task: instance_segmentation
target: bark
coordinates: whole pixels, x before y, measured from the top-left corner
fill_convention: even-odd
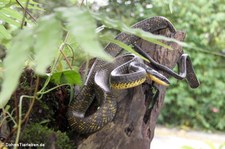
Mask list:
[[[89,136],[85,139],[80,142],[77,149],[139,149],[150,149],[150,144],[154,136],[154,131],[156,124],[157,118],[163,105],[164,98],[166,93],[166,87],[161,86],[154,84],[150,81],[149,81],[141,86],[119,92],[118,103],[118,110],[114,120],[99,131]],[[175,67],[178,60],[183,52],[181,47],[175,43],[169,42],[164,42],[170,46],[175,50],[169,50],[158,45],[156,45],[140,39],[137,43],[143,49],[151,55],[154,59],[160,63],[165,65],[171,68]],[[172,37],[178,40],[183,41],[186,34],[178,30],[175,34],[170,32],[168,29],[164,29],[157,32],[156,34],[160,34],[168,37]],[[159,93],[157,97],[153,99],[153,95],[155,95],[154,86],[158,87]],[[150,104],[153,104],[152,108],[148,108]]]

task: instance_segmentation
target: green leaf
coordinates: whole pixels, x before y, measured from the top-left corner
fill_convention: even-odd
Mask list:
[[[27,29],[25,30],[20,31],[12,41],[12,46],[8,49],[6,57],[4,60],[4,71],[3,76],[4,74],[4,79],[2,85],[2,89],[0,93],[0,108],[3,108],[7,103],[11,95],[16,88],[21,74],[24,66],[25,60],[26,60],[29,53],[29,50],[31,46],[33,43],[32,35],[32,31],[31,31]]]
[[[79,73],[75,71],[71,70],[66,70],[68,71],[57,72],[52,74],[54,75],[51,76],[51,80],[57,84],[73,84],[71,85],[77,84],[81,84],[81,78]]]
[[[57,53],[59,47],[59,43],[62,37],[62,33],[61,26],[60,22],[57,20],[56,19],[54,15],[49,15],[51,16],[46,16],[40,20],[39,24],[36,29],[35,31],[36,37],[36,42],[34,46],[35,52],[35,57],[36,67],[35,69],[38,74],[45,74],[47,67],[51,64],[54,59],[54,58]]]
[[[68,22],[67,26],[69,30],[70,33],[74,36],[76,40],[84,51],[91,56],[101,58],[105,60],[110,60],[111,58],[111,56],[105,52],[104,51],[102,47],[97,38],[96,31],[95,33],[96,25],[96,24],[93,18],[88,11],[84,9],[74,8],[59,8],[55,10],[61,15]]]
[[[14,25],[18,27],[20,26],[20,23],[12,19],[8,16],[7,17],[4,13],[0,13],[0,20],[4,21],[12,25]]]
[[[149,32],[146,32],[140,29],[136,28],[131,28],[127,26],[123,23],[119,21],[111,19],[102,15],[96,13],[92,13],[93,17],[97,20],[101,21],[105,26],[109,28],[113,28],[126,33],[135,35],[150,42],[157,44],[164,47],[172,50],[173,49],[169,46],[159,41],[160,40],[171,41],[183,46],[187,47],[187,43],[186,45],[185,43],[172,38],[170,38],[160,35],[155,35]]]
[[[0,38],[12,39],[11,38],[13,37],[11,35],[5,28],[1,23],[0,25]]]
[[[169,8],[171,13],[173,13],[173,0],[169,0]]]
[[[2,8],[4,9],[0,9],[0,12],[4,13],[8,15],[12,18],[19,20],[22,20],[23,16],[18,12],[15,10],[8,8]]]
[[[3,0],[5,1],[1,1],[0,6],[0,8],[3,8],[7,5],[11,3],[11,0]]]
[[[144,60],[148,62],[150,61],[138,53],[133,49],[131,49],[133,48],[129,46],[122,42],[118,40],[116,40],[107,36],[103,36],[99,38],[101,38],[101,39],[112,43],[116,44],[122,48],[128,51],[129,52],[139,56],[140,57]]]

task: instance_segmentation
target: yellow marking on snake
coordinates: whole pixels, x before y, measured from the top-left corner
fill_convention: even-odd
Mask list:
[[[6,147],[4,143],[1,141],[0,142],[0,149],[8,149],[8,147]]]
[[[142,79],[131,82],[123,83],[111,84],[111,87],[117,89],[125,89],[134,87],[139,85],[143,83],[146,79],[147,78],[142,78]]]
[[[153,81],[160,85],[167,86],[168,86],[170,85],[165,82],[154,76],[150,74],[148,74],[148,78],[149,78]]]

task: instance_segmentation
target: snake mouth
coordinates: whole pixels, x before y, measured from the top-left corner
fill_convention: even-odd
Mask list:
[[[148,77],[153,81],[160,85],[167,86],[169,86],[170,82],[166,79],[167,80],[160,78],[159,78],[153,75],[149,74],[148,73]]]
[[[148,74],[148,78],[149,78],[153,81],[160,85],[167,86],[169,86],[170,83],[168,79],[163,75],[153,69],[149,68],[146,70]]]

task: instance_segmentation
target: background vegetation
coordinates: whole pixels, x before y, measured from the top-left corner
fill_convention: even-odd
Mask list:
[[[47,1],[41,0],[6,0],[0,3],[0,81],[1,85],[0,102],[0,108],[2,108],[1,119],[1,127],[7,118],[17,134],[14,139],[18,142],[21,131],[21,124],[41,123],[45,126],[51,126],[56,123],[52,122],[52,118],[55,112],[54,108],[59,109],[59,104],[55,96],[50,99],[48,95],[52,91],[66,86],[69,93],[62,96],[71,100],[73,96],[73,84],[83,84],[78,71],[81,62],[92,57],[98,57],[107,60],[112,58],[103,52],[103,46],[108,42],[114,42],[113,37],[121,31],[133,33],[152,42],[157,36],[149,34],[145,34],[140,31],[128,28],[127,27],[143,19],[154,16],[165,16],[170,20],[178,30],[183,30],[187,32],[186,42],[189,47],[196,47],[192,49],[184,48],[185,52],[191,56],[196,73],[201,83],[200,88],[193,90],[189,88],[185,82],[175,80],[171,78],[171,86],[169,87],[165,101],[165,105],[159,119],[159,124],[185,127],[198,128],[209,130],[218,130],[225,131],[225,100],[225,77],[224,73],[225,63],[225,2],[221,0],[208,1],[204,0],[195,1],[189,0],[169,1],[117,0],[100,1],[90,2],[71,0],[64,1],[56,0],[51,0]],[[59,142],[68,142],[68,138],[66,134],[56,131],[58,130],[65,131],[68,129],[60,126],[55,127],[48,131],[40,125],[34,124],[46,133],[42,135],[51,136],[50,133],[55,133],[55,136],[60,136]],[[34,102],[43,111],[47,110],[49,114],[40,119],[27,122],[29,116],[32,117],[32,113]],[[26,137],[33,132],[31,128],[30,131],[24,131]],[[49,101],[54,104],[52,109],[48,108]],[[27,76],[29,76],[33,82],[28,80]],[[30,74],[29,69],[35,70]],[[127,50],[133,50],[126,47],[123,47]],[[12,106],[16,104],[20,106]],[[32,125],[28,127],[33,128]]]

